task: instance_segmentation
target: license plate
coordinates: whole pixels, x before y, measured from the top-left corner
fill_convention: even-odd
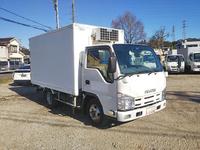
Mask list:
[[[155,112],[156,108],[157,107],[150,107],[152,108],[148,108],[147,111],[147,115],[152,114]]]
[[[22,74],[21,77],[26,77],[26,75]]]

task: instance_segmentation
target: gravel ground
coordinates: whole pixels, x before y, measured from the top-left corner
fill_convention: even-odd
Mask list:
[[[78,150],[125,150],[123,149],[132,150],[199,150],[200,148],[200,74],[173,74],[168,76],[167,81],[167,107],[163,110],[159,112],[130,122],[124,123],[110,122],[107,127],[101,128],[97,128],[90,125],[85,115],[81,115],[80,111],[76,110],[74,116],[70,107],[66,105],[61,105],[56,109],[49,109],[43,99],[42,93],[38,95],[35,91],[36,88],[31,86],[15,86],[12,82],[0,84],[0,150],[8,149],[33,150],[69,150],[73,149]]]

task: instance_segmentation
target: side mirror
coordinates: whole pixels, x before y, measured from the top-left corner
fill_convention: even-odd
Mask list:
[[[181,59],[182,58],[178,57],[178,68],[182,67],[181,66]]]
[[[108,72],[111,73],[115,73],[116,71],[116,57],[109,57],[108,68]]]

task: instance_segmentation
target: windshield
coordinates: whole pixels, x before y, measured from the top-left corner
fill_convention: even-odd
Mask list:
[[[180,60],[183,61],[183,57],[181,56],[168,56],[167,61],[168,62],[178,62],[178,58],[180,57]]]
[[[6,61],[2,61],[1,63],[0,61],[0,66],[7,66],[8,64],[8,62]]]
[[[163,71],[163,69],[154,51],[149,47],[148,46],[136,45],[126,44],[128,45],[122,44],[114,44],[113,46],[118,62],[120,70],[122,74],[126,74],[143,73],[147,73],[155,71]]]
[[[161,56],[159,55],[155,55],[158,57],[159,61],[161,61]]]
[[[194,62],[200,62],[200,53],[196,53],[195,55],[194,53]]]
[[[20,68],[18,69],[30,69],[30,65],[27,65],[23,66]]]

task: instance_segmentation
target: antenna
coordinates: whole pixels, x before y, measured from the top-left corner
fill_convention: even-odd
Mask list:
[[[183,40],[187,39],[186,38],[186,28],[185,30],[186,26],[186,20],[183,20],[183,34],[182,32]]]
[[[53,1],[50,0],[49,1],[54,3],[54,7],[56,12],[56,17],[57,27],[56,27],[58,30],[59,26],[59,21],[58,17],[59,19],[58,14],[58,0],[51,0]]]

